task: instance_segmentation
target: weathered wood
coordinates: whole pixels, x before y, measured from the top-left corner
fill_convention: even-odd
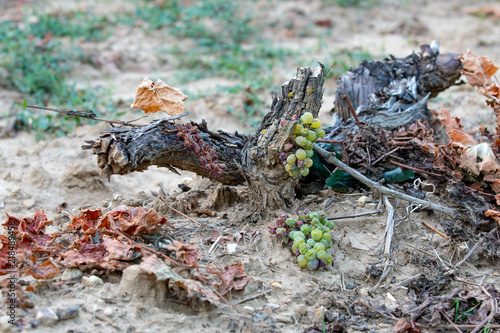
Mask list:
[[[87,141],[87,145],[81,147],[85,149],[92,149],[97,158],[97,162],[103,176],[108,177],[114,174],[121,175],[144,170],[151,166],[165,167],[176,173],[177,169],[195,172],[201,176],[210,177],[209,172],[202,167],[198,156],[188,149],[184,147],[182,139],[177,138],[177,127],[172,121],[157,120],[145,126],[130,128],[110,128],[100,134],[100,138],[94,141]],[[206,129],[206,122],[196,124],[199,128],[201,138],[218,152],[219,162],[225,163],[227,168],[223,174],[215,180],[228,185],[236,185],[241,184],[245,181],[238,164],[241,164],[241,151],[248,138],[239,134],[214,133]]]

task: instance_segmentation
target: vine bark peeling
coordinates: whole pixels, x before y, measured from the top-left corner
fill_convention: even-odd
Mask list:
[[[305,112],[311,112],[316,118],[321,106],[325,76],[324,66],[321,65],[313,70],[306,67],[298,68],[296,77],[284,83],[281,88],[281,94],[273,96],[271,109],[263,118],[255,134],[251,136],[240,135],[236,132],[232,134],[219,130],[215,133],[208,130],[206,122],[191,125],[199,127],[201,139],[217,151],[219,162],[224,163],[226,168],[220,177],[214,178],[202,166],[197,155],[183,146],[183,140],[177,138],[177,126],[168,118],[156,120],[145,126],[132,128],[120,127],[113,127],[103,131],[98,139],[89,141],[81,149],[91,149],[97,157],[97,163],[103,176],[121,175],[144,170],[151,166],[165,167],[176,173],[177,169],[194,172],[205,177],[209,177],[218,182],[229,185],[248,184],[269,208],[292,205],[298,180],[290,178],[279,161],[278,155],[285,143],[289,142],[297,122],[292,120],[293,115],[301,115]]]

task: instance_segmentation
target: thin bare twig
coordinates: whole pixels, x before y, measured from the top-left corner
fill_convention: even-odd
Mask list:
[[[430,175],[438,177],[442,177],[443,176],[432,172],[431,172],[413,167],[397,162],[391,160],[390,162],[395,165],[398,166],[411,170],[418,172],[424,173]]]
[[[126,126],[140,127],[143,125],[132,124],[132,123],[148,116],[142,116],[138,118],[128,121],[109,120],[107,119],[98,118],[94,111],[90,110],[81,111],[69,110],[61,110],[50,108],[34,106],[27,105],[26,108],[45,110],[59,113],[64,114],[70,116],[89,119],[93,120],[106,122],[110,124],[118,124]]]
[[[392,239],[394,231],[394,214],[395,210],[394,208],[388,199],[387,196],[383,195],[384,205],[386,206],[387,214],[387,218],[385,234],[384,241],[385,245],[384,254],[387,257],[389,257],[391,248]]]
[[[362,125],[362,124],[359,119],[349,98],[347,94],[346,94],[342,96],[342,98],[347,104],[348,108],[353,116],[355,120],[357,126],[358,124],[358,126]]]
[[[336,158],[333,154],[327,151],[316,144],[314,144],[314,150],[327,161],[327,162],[336,166],[348,173],[362,183],[382,194],[398,198],[407,201],[416,203],[421,205],[425,208],[429,208],[437,212],[439,212],[449,216],[455,217],[460,214],[457,210],[432,203],[428,201],[417,198],[395,190],[390,189],[376,182],[369,179],[357,171]]]
[[[449,236],[446,235],[439,231],[438,230],[427,223],[426,222],[422,222],[425,226],[432,230],[439,235],[446,239],[449,239]]]
[[[201,223],[188,216],[187,215],[172,207],[161,197],[159,197],[160,200],[164,202],[167,207],[177,213],[183,216],[189,220],[200,225],[201,226],[205,225]]]
[[[445,313],[445,312],[441,310],[440,312],[455,329],[456,330],[458,331],[456,332],[463,333],[457,325],[452,321],[451,320]]]
[[[327,217],[328,220],[333,220],[350,218],[361,217],[361,216],[377,214],[381,212],[381,210],[374,210],[376,211],[365,212],[356,214],[346,215],[339,216]]]

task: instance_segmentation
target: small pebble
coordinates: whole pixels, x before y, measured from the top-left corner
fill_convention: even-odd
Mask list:
[[[280,281],[275,281],[270,284],[271,286],[272,287],[280,289],[282,289],[282,286]]]
[[[255,308],[254,308],[250,306],[245,306],[244,305],[243,310],[248,313],[253,313],[255,312]]]
[[[78,317],[79,313],[80,307],[79,305],[71,305],[67,307],[62,309],[61,308],[57,309],[57,315],[60,320],[65,320],[72,319]]]
[[[367,196],[363,196],[359,197],[357,201],[358,205],[363,206],[366,204],[364,203],[371,201],[371,199]]]
[[[103,312],[104,315],[110,317],[108,316],[112,316],[114,312],[112,308],[108,307],[104,309]]]
[[[235,243],[228,243],[227,246],[227,252],[230,254],[232,254],[236,252],[237,244]]]
[[[307,312],[307,306],[303,303],[299,303],[301,304],[297,304],[293,305],[292,309],[293,311],[296,315],[298,317],[305,315]]]
[[[191,184],[193,182],[193,178],[191,177],[186,177],[182,178],[182,184],[187,185]]]
[[[94,275],[90,275],[92,276],[84,276],[82,279],[83,284],[87,286],[94,287],[92,286],[102,285],[103,283],[102,279]]]
[[[75,267],[76,268],[66,268],[61,277],[61,280],[66,281],[76,280],[82,278],[83,274],[83,272],[79,269]]]
[[[33,208],[35,205],[35,200],[33,199],[26,199],[24,200],[23,200],[22,204],[24,208],[29,209]]]
[[[53,310],[49,309],[40,309],[36,314],[36,320],[38,320],[41,324],[46,325],[52,325],[59,320],[58,316]]]

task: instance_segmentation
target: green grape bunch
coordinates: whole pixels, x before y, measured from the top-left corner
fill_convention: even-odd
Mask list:
[[[330,264],[333,259],[329,252],[332,245],[332,241],[330,231],[334,228],[335,224],[327,219],[326,213],[322,210],[315,212],[306,209],[293,214],[281,213],[273,225],[268,226],[270,234],[281,237],[283,242],[288,245],[295,256],[300,267],[315,270]]]
[[[313,157],[313,143],[325,136],[325,132],[321,127],[321,122],[318,118],[314,118],[311,112],[305,112],[299,119],[292,137],[294,143],[283,146],[285,151],[280,153],[280,158],[286,170],[291,177],[307,176],[313,164],[312,155]]]

